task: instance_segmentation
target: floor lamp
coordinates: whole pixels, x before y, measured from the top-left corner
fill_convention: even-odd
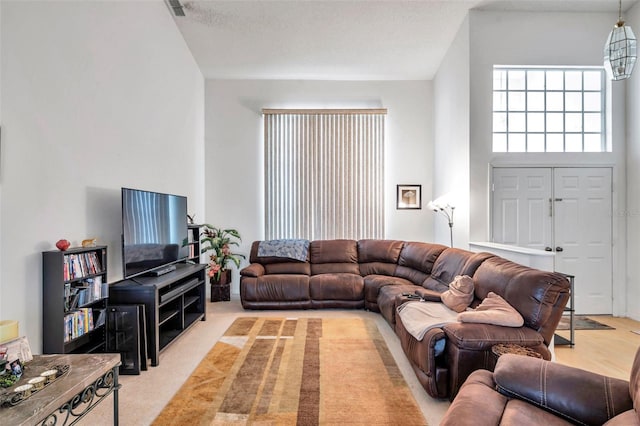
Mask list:
[[[450,230],[450,246],[453,247],[453,219],[454,211],[455,207],[450,204],[442,197],[440,197],[435,200],[430,201],[428,204],[428,208],[434,211],[434,212],[443,214],[447,219]]]

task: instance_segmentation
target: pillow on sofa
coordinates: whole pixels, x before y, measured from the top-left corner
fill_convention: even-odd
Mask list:
[[[441,294],[441,300],[447,307],[459,313],[464,311],[472,302],[474,298],[474,286],[473,279],[467,275],[457,275],[449,285],[449,289]]]
[[[524,320],[520,313],[505,300],[500,296],[490,291],[487,296],[475,310],[471,310],[459,313],[457,317],[459,321],[473,323],[483,323],[511,327],[520,327],[524,324]]]

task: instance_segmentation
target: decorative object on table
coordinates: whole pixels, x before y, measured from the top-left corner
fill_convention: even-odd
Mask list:
[[[6,359],[10,362],[16,359],[20,359],[22,363],[30,362],[33,358],[29,342],[26,336],[22,336],[12,340],[2,343],[0,351],[0,354],[4,353]]]
[[[57,241],[55,245],[61,251],[65,251],[69,248],[71,244],[68,240],[64,239],[61,239]]]
[[[397,202],[396,209],[422,209],[421,194],[421,185],[397,185]]]
[[[31,377],[27,382],[19,385],[0,394],[0,407],[3,406],[7,407],[14,406],[27,399],[43,389],[60,377],[68,372],[70,367],[69,365],[55,365],[36,376]],[[16,385],[21,376],[14,375],[0,376],[0,387],[10,387]],[[36,367],[35,371],[30,371],[29,375],[38,374],[38,370]]]
[[[81,246],[84,248],[96,247],[97,243],[97,238],[93,238],[89,239],[86,239],[82,241]]]
[[[195,213],[190,215],[188,213],[187,216],[189,226],[194,224],[195,217]]]
[[[446,217],[447,219],[450,230],[450,246],[453,247],[453,219],[455,207],[451,204],[449,195],[445,195],[433,200],[428,203],[428,208],[436,213],[440,213]]]
[[[619,0],[619,17],[617,22],[607,38],[604,48],[604,66],[612,80],[621,80],[629,78],[631,76],[637,57],[637,40],[632,30],[629,26],[625,26],[625,22],[622,19],[621,11],[622,1]]]

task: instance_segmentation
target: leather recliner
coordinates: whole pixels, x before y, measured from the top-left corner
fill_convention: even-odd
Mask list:
[[[636,354],[629,381],[622,380],[535,358],[509,354],[500,357],[493,373],[486,370],[476,370],[466,380],[442,420],[441,426],[528,425],[543,425],[547,426],[576,424],[587,425],[628,426],[640,426],[640,347]]]

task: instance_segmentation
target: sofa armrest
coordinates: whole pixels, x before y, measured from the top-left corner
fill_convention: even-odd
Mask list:
[[[602,425],[615,416],[633,408],[633,404],[629,392],[629,382],[540,359],[510,354],[505,354],[498,359],[494,374],[494,378],[499,392],[509,397],[526,401],[575,423],[590,425]]]
[[[265,274],[265,270],[263,266],[263,265],[257,263],[253,263],[248,266],[244,268],[240,271],[240,275],[242,276],[257,277],[261,276]]]
[[[521,327],[508,327],[496,325],[479,323],[469,323],[455,322],[446,324],[442,327],[446,334],[448,341],[460,348],[471,350],[491,350],[492,345],[503,343],[509,343],[518,344],[525,347],[535,348],[546,359],[551,359],[551,354],[543,343],[544,339],[538,332],[525,326]]]
[[[433,290],[427,289],[421,287],[415,290],[415,294],[420,296],[421,297],[426,301],[441,302],[441,293]]]

